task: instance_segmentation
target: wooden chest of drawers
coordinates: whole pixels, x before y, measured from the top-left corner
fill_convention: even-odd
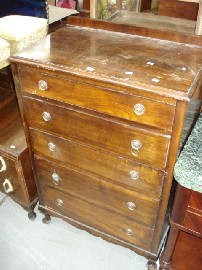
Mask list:
[[[85,229],[110,241],[127,247],[149,258],[157,258],[166,230],[166,215],[172,181],[173,168],[178,151],[186,113],[190,100],[194,96],[193,103],[197,115],[200,105],[202,48],[198,46],[191,46],[134,35],[106,31],[114,24],[102,23],[103,30],[95,28],[96,21],[82,20],[88,28],[75,25],[79,19],[71,18],[71,22],[31,48],[26,50],[11,58],[13,72],[23,119],[27,136],[33,156],[38,182],[39,201],[46,214],[60,216],[75,225]],[[134,27],[131,31],[138,35],[138,29]]]

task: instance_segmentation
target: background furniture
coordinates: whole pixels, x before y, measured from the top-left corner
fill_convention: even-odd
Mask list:
[[[170,220],[170,224],[171,226],[165,249],[160,261],[161,269],[190,270],[188,269],[200,270],[202,265],[202,248],[201,250],[202,242],[202,114],[198,120],[179,158],[175,167],[175,178],[179,184],[177,190]]]
[[[202,50],[200,37],[181,35],[165,35],[167,39],[176,40],[181,43],[162,40],[161,33],[138,28],[79,18],[70,17],[67,26],[56,31],[35,45],[15,55],[11,59],[21,113],[25,127],[26,136],[32,151],[38,182],[38,188],[40,207],[46,212],[44,222],[50,222],[50,215],[56,215],[81,228],[85,229],[110,241],[127,247],[151,259],[157,259],[167,228],[167,214],[175,160],[178,151],[186,113],[194,119],[188,122],[188,128],[185,133],[191,129],[192,124],[200,109],[200,90]],[[195,110],[189,110],[189,103]],[[159,35],[157,39],[151,39],[155,35]]]
[[[18,106],[16,100],[15,95],[8,94],[8,92],[0,92],[0,159],[0,190],[11,197],[28,211],[28,217],[33,220],[36,216],[34,208],[38,200],[36,187],[33,174],[29,153],[28,147],[27,146]],[[3,89],[0,87],[0,91]],[[0,77],[1,80],[1,74]]]
[[[7,1],[7,2],[0,0],[0,16],[4,16],[0,20],[0,190],[11,197],[28,211],[29,211],[28,216],[31,219],[35,219],[35,215],[34,208],[38,200],[35,180],[31,163],[29,150],[27,145],[23,127],[15,94],[15,90],[9,64],[9,56],[26,47],[47,35],[48,26],[47,15],[47,8],[46,1]]]

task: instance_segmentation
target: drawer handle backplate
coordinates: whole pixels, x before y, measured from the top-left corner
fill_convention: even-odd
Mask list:
[[[2,164],[1,169],[0,167],[0,172],[6,171],[6,167],[7,169],[6,164],[3,158],[0,156],[0,160]]]
[[[8,180],[10,179],[5,179],[4,183],[3,181],[3,185],[5,192],[5,193],[9,194],[9,193],[13,192],[13,187],[10,181]]]
[[[42,115],[43,120],[46,121],[46,122],[51,120],[51,116],[49,112],[43,112]]]
[[[124,229],[125,234],[129,236],[131,236],[133,233],[132,229],[128,228]]]
[[[132,202],[127,202],[127,206],[129,210],[134,211],[136,207],[136,205]]]
[[[53,173],[52,176],[52,180],[55,185],[59,185],[60,181],[60,177],[57,173]]]
[[[49,141],[48,146],[49,150],[53,152],[56,150],[56,145],[54,143],[50,142]]]
[[[138,180],[139,178],[139,172],[138,172],[134,170],[132,171],[130,171],[130,175],[132,180]]]
[[[137,103],[139,104],[135,104],[134,106],[134,110],[135,114],[139,116],[144,114],[146,110],[145,111],[145,107],[141,104]]]
[[[39,80],[38,85],[39,90],[44,91],[46,91],[48,89],[48,85],[46,81],[44,80]]]
[[[58,201],[56,201],[58,206],[60,206],[60,207],[64,205],[64,204],[63,200],[59,199],[56,200]]]
[[[137,156],[139,155],[141,147],[142,147],[142,145],[141,141],[137,140],[132,140],[131,143],[131,147],[132,147],[131,151],[132,155]]]

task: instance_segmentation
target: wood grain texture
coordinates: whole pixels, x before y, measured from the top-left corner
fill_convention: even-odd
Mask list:
[[[52,215],[57,213],[68,220],[91,227],[93,231],[102,236],[108,234],[108,240],[114,242],[115,238],[125,246],[140,248],[145,256],[157,258],[166,233],[169,200],[173,177],[173,169],[180,147],[180,142],[188,105],[194,95],[197,100],[200,96],[202,52],[202,46],[189,46],[199,44],[199,38],[177,34],[171,39],[182,43],[164,41],[165,36],[170,39],[168,32],[149,31],[135,27],[125,27],[111,23],[76,18],[70,20],[71,24],[60,29],[38,43],[11,58],[17,86],[20,105],[28,142],[35,160],[40,203],[47,213]],[[137,211],[137,217],[132,217],[125,212],[125,196],[133,200],[137,200],[142,213]],[[143,146],[135,158],[131,153],[131,140],[135,135],[142,140]],[[48,182],[54,170],[62,176],[63,184],[56,187]],[[134,103],[143,103],[146,109],[145,113],[140,117],[133,114]],[[123,233],[123,225],[137,231],[138,237],[133,234],[131,238]],[[134,182],[129,174],[133,170],[139,171],[139,180]],[[40,80],[47,81],[47,90],[41,91],[38,86]],[[52,120],[44,122],[41,117],[44,111],[49,112]],[[64,202],[60,208],[56,201],[60,197]],[[55,143],[55,149],[49,150],[48,143]],[[191,119],[195,120],[197,111]],[[95,217],[95,212],[99,217],[98,221]]]
[[[44,74],[36,73],[30,73],[30,71],[20,70],[20,73],[22,77],[21,83],[23,92],[32,94],[56,100],[63,100],[63,102],[76,105],[82,108],[83,107],[95,111],[122,118],[140,123],[144,122],[146,124],[156,127],[161,127],[170,131],[172,126],[174,115],[175,107],[164,103],[158,102],[148,99],[144,99],[140,96],[132,95],[129,91],[129,94],[126,87],[119,92],[115,92],[113,89],[99,88],[94,85],[85,84],[70,80],[62,80],[64,79],[57,80],[53,77]],[[142,104],[145,108],[145,112],[142,116],[135,114],[134,107],[137,104]],[[39,90],[38,83],[41,79],[45,80],[49,88],[45,91]],[[162,113],[164,113],[164,118],[162,118]]]
[[[170,1],[163,0],[159,0],[159,3],[158,14],[163,16],[167,16],[180,18],[185,19],[196,21],[198,12],[198,4],[196,3],[187,2],[176,0],[168,0]]]
[[[150,245],[150,238],[153,233],[153,229],[138,223],[132,222],[129,219],[111,212],[95,206],[77,198],[63,193],[49,188],[50,189],[44,190],[45,205],[56,210],[61,213],[70,217],[76,220],[79,220],[84,223],[107,233],[115,236],[121,239],[126,240],[130,243],[137,245],[142,248],[146,248],[149,249]],[[132,235],[127,236],[124,229],[130,228],[133,232]],[[63,200],[63,205],[58,207],[57,201],[58,199]]]
[[[155,226],[156,218],[156,214],[159,202],[158,200],[151,199],[151,198],[138,193],[119,186],[115,184],[107,179],[97,178],[92,175],[74,170],[67,167],[61,167],[56,164],[50,163],[37,159],[36,160],[37,168],[40,181],[41,185],[50,187],[81,199],[90,203],[113,211],[120,215],[124,215],[128,219],[137,221],[151,227]],[[59,183],[54,181],[53,182],[52,174],[55,173],[60,177]],[[128,202],[132,202],[135,206],[134,205],[134,210],[130,210],[127,205]]]
[[[169,144],[170,135],[166,135],[157,133],[150,132],[141,128],[136,127],[111,121],[108,119],[98,118],[94,118],[93,115],[87,115],[64,109],[64,108],[52,106],[51,104],[44,104],[40,102],[32,101],[26,99],[26,108],[27,116],[30,127],[34,128],[70,139],[70,140],[77,141],[88,146],[93,146],[97,151],[110,152],[121,157],[125,157],[138,162],[143,162],[146,164],[152,164],[157,168],[165,168]],[[137,151],[132,148],[131,143],[134,140],[141,141],[142,147]],[[43,112],[48,112],[51,116],[51,121],[44,121],[42,117]],[[35,114],[31,113],[34,108]],[[91,136],[88,136],[90,132]]]
[[[201,262],[202,264],[201,256],[202,232],[201,227],[202,229],[202,194],[198,192],[188,189],[178,184],[177,190],[174,202],[170,221],[171,227],[166,246],[163,254],[160,260],[160,265],[162,270],[167,269],[169,270],[174,269],[178,270],[185,269],[194,269],[198,270],[201,269]],[[189,256],[184,255],[189,253]]]

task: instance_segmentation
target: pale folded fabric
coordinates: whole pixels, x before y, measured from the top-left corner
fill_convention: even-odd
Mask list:
[[[48,23],[47,19],[40,18],[27,16],[13,15],[9,15],[11,16],[7,16],[0,18],[0,38],[2,38],[9,42],[10,46],[10,51],[11,55],[36,42],[41,39],[47,35],[48,27]]]
[[[8,65],[9,65],[9,61],[8,60],[10,56],[10,44],[5,40],[1,38],[0,39],[0,69]]]

